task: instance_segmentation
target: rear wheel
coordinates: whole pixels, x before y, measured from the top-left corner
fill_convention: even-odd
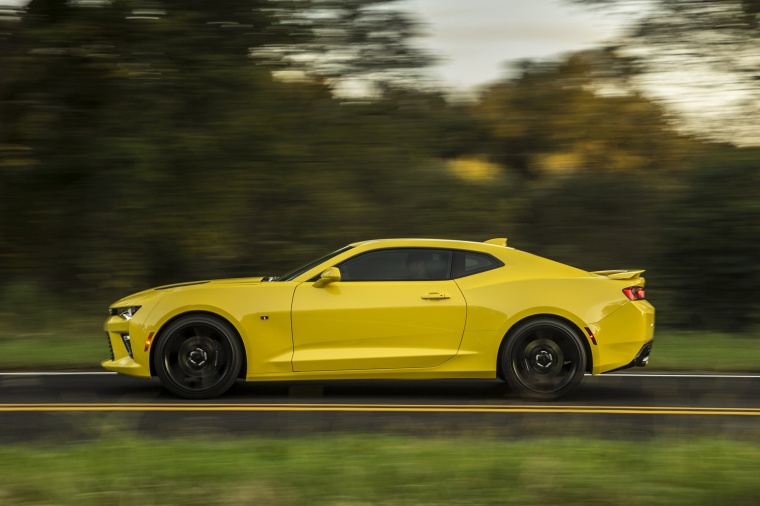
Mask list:
[[[225,321],[206,315],[190,315],[179,319],[170,324],[161,334],[154,352],[154,361],[155,369],[164,387],[173,394],[190,399],[212,398],[224,393],[236,382],[242,363],[243,350],[236,333]]]
[[[578,334],[573,327],[562,321],[546,318],[541,318],[519,324],[509,335],[500,357],[502,370],[509,385],[513,387],[525,398],[539,400],[555,400],[573,391],[581,381],[585,373],[587,358],[583,345]]]

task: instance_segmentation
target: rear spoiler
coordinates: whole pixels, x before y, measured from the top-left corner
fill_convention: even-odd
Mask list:
[[[499,246],[506,247],[507,245],[507,238],[495,238],[484,241],[484,242],[488,244],[493,244]]]
[[[622,280],[630,280],[639,278],[641,274],[645,272],[645,270],[627,270],[614,270],[594,271],[590,273],[601,276],[605,276],[611,279]]]

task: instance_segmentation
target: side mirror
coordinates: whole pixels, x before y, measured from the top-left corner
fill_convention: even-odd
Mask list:
[[[341,274],[339,268],[335,267],[332,267],[327,269],[321,274],[319,279],[313,284],[314,287],[321,288],[326,286],[331,283],[341,281]]]

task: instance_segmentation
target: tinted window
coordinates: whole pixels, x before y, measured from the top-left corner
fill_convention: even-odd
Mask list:
[[[449,278],[452,256],[452,252],[448,250],[428,249],[405,249],[391,249],[369,252],[350,259],[338,265],[341,271],[341,280],[346,281],[380,281],[403,280],[443,280]]]
[[[475,252],[458,250],[454,252],[453,259],[452,274],[452,278],[458,278],[494,269],[504,265],[502,262],[487,254]]]

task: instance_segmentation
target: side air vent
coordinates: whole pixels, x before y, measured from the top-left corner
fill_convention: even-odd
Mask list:
[[[108,332],[106,332],[106,335],[109,349],[110,353],[111,361],[113,361],[116,359],[115,358],[112,345],[111,342],[110,336]]]

